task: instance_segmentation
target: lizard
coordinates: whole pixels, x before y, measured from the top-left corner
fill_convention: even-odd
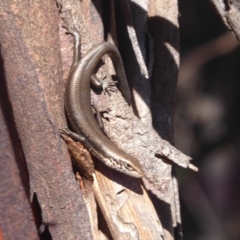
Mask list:
[[[119,81],[119,85],[123,96],[128,104],[129,106],[131,103],[131,96],[127,80],[120,53],[117,48],[113,44],[106,42],[101,43],[96,45],[91,49],[80,59],[80,34],[74,29],[70,29],[69,32],[74,38],[74,54],[73,61],[68,80],[65,93],[65,109],[68,120],[73,131],[72,131],[67,128],[61,130],[61,132],[82,143],[89,151],[92,154],[100,160],[107,166],[113,169],[132,177],[139,178],[145,176],[138,160],[133,156],[124,151],[117,146],[102,132],[95,119],[92,111],[90,90],[91,92],[90,84],[92,83],[95,87],[99,88],[108,93],[116,83],[116,81],[109,82],[104,80],[104,78],[100,79],[96,78],[93,73],[102,57],[106,54],[110,56],[117,74]]]

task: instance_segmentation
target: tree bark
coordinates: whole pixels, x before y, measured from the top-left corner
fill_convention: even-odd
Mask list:
[[[8,96],[11,103],[14,120],[29,174],[30,196],[31,203],[35,207],[39,204],[41,211],[37,212],[36,219],[47,226],[44,232],[49,231],[53,239],[90,239],[91,235],[90,226],[85,204],[82,199],[82,195],[74,178],[70,160],[67,156],[67,152],[58,134],[58,129],[66,124],[64,121],[63,100],[63,86],[61,66],[61,59],[58,31],[59,17],[55,1],[46,1],[3,1],[0,6],[1,18],[1,29],[0,33],[1,51],[2,57]],[[3,227],[3,235],[7,240],[11,238]],[[4,226],[13,224],[5,221]],[[19,161],[16,155],[15,160]]]
[[[15,125],[11,125],[18,133],[29,176],[31,206],[36,206],[38,201],[40,211],[35,214],[37,229],[44,223],[46,227],[41,236],[48,233],[54,239],[169,239],[181,238],[181,224],[177,182],[172,172],[172,166],[164,161],[167,155],[173,163],[187,168],[191,159],[178,151],[165,140],[173,142],[173,112],[179,61],[178,12],[177,1],[132,1],[130,5],[128,1],[100,1],[57,0],[58,8],[54,1],[22,2],[9,1],[1,4],[0,11],[2,19],[0,39],[5,74],[6,89],[13,109],[5,110],[13,113]],[[93,182],[80,178],[80,188],[75,179],[70,160],[67,154],[66,148],[58,133],[58,129],[67,126],[64,114],[64,87],[72,61],[72,51],[73,41],[72,36],[66,34],[62,25],[78,28],[81,36],[81,51],[83,55],[94,45],[103,41],[109,41],[119,46],[133,97],[133,103],[131,109],[125,102],[120,92],[108,96],[91,93],[102,115],[107,136],[124,150],[137,157],[142,165],[145,175],[143,181],[125,176],[108,168],[94,159],[96,171],[93,175]],[[115,72],[108,58],[104,58],[105,65],[98,71],[99,75],[107,74],[108,79]],[[8,238],[8,232],[2,227],[3,233]],[[160,157],[154,154],[160,151]],[[23,167],[19,167],[20,171],[24,171]]]

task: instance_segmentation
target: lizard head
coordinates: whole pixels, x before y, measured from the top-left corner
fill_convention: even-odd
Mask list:
[[[129,176],[137,178],[142,178],[144,175],[143,171],[140,165],[138,160],[132,156],[128,154],[124,153],[124,156],[120,155],[114,156],[114,158],[109,156],[108,157],[108,158],[104,161],[109,163],[108,166],[112,168]]]

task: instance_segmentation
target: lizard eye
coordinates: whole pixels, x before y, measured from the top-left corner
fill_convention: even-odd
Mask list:
[[[130,164],[126,163],[125,166],[129,171],[133,171],[133,168]]]

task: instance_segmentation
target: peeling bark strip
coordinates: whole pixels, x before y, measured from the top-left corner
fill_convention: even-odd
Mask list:
[[[179,64],[179,47],[178,2],[175,0],[167,1],[169,0],[151,0],[149,6],[149,17],[148,22],[149,32],[153,45],[153,52],[152,87],[152,103],[153,125],[157,132],[164,139],[173,142],[173,126],[174,104]],[[176,238],[181,239],[181,227],[178,228],[181,224],[178,190],[177,182],[174,175],[173,177],[171,169],[165,180],[164,190],[157,193],[165,203],[169,205],[169,210],[164,206],[157,208],[159,216],[164,213],[164,217],[161,218],[167,239],[174,239],[174,232],[178,232]],[[172,222],[168,220],[170,215],[172,219]]]

